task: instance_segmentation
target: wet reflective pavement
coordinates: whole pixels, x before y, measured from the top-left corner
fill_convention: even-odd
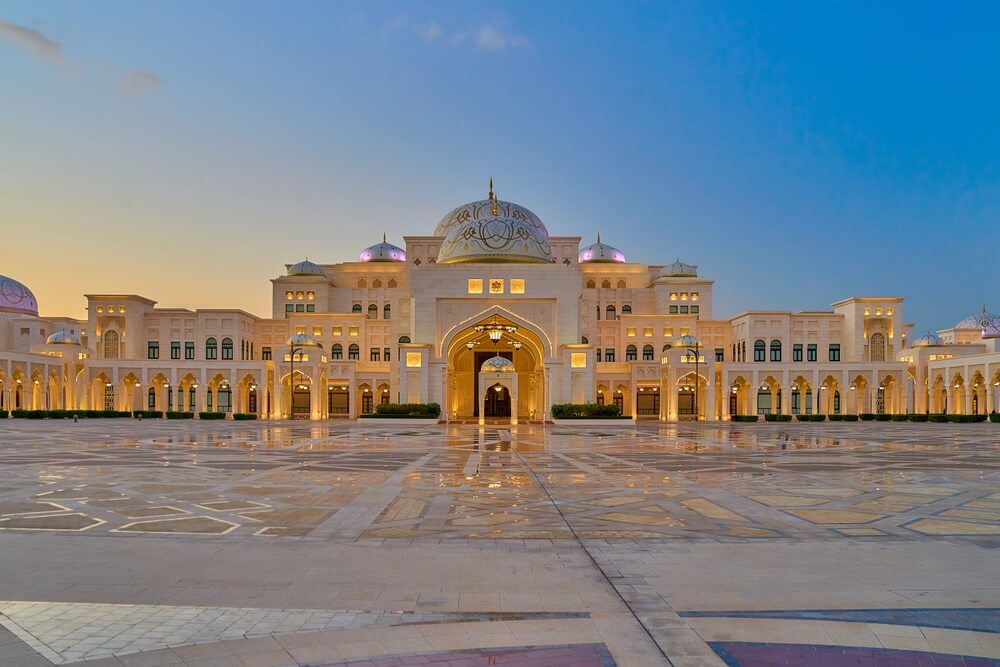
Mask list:
[[[25,422],[9,419],[0,425],[0,598],[0,623],[18,638],[7,645],[46,662],[164,660],[185,664],[225,657],[229,664],[265,664],[265,652],[275,666],[395,657],[423,665],[441,651],[580,645],[591,659],[619,664],[762,665],[810,646],[877,651],[937,654],[939,659],[992,661],[1000,657],[1000,633],[983,627],[980,616],[1000,606],[1000,426],[989,424],[832,423],[812,424],[640,424],[636,427],[382,425],[351,422],[236,423],[114,420]],[[840,609],[887,611],[913,608],[963,609],[969,627],[933,628],[924,619],[890,622],[832,619],[817,612]],[[231,630],[162,633],[168,620],[215,613],[224,618],[257,618],[243,642],[275,640],[272,650],[243,653]],[[121,605],[162,608],[142,627],[122,621]],[[390,612],[454,614],[435,624],[388,622]],[[326,626],[302,611],[364,614],[356,624]],[[488,612],[573,615],[483,619]],[[88,620],[72,634],[52,635],[81,616]],[[735,612],[786,611],[774,617],[742,618]],[[816,650],[816,664],[829,664],[830,650]],[[573,651],[536,653],[556,662]]]

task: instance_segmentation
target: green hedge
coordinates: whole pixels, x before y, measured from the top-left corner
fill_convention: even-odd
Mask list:
[[[766,422],[788,422],[792,421],[792,415],[778,414],[765,414],[764,416]]]
[[[1000,413],[994,411],[990,413],[989,418],[990,422],[996,423],[1000,423]]]
[[[220,419],[225,419],[227,413],[221,412],[198,412],[199,419],[205,420]]]
[[[936,423],[948,423],[948,415],[944,414],[929,414],[928,417],[928,421]]]
[[[758,421],[758,415],[732,415],[730,420],[737,422],[742,422],[749,423]]]
[[[859,420],[859,419],[858,415],[845,414],[844,416],[843,414],[843,420],[846,421],[850,421],[855,422]]]
[[[8,410],[0,410],[0,418],[8,418],[9,412]]]
[[[904,422],[908,420],[908,414],[891,414],[891,420],[895,422]]]
[[[561,419],[584,418],[613,418],[620,417],[620,411],[617,405],[611,404],[584,403],[582,404],[553,404],[551,408],[551,413],[553,418]]]
[[[859,416],[862,421],[871,421],[875,419],[875,414],[871,413],[861,413]]]
[[[978,423],[985,422],[988,416],[984,414],[947,414],[948,421],[952,423]]]
[[[384,418],[388,419],[395,418],[418,419],[424,419],[433,420],[438,419],[438,416],[433,414],[394,414],[388,413],[384,414],[376,413],[360,414],[359,418],[368,419],[373,419]]]
[[[233,417],[235,421],[236,420],[257,420],[257,415],[253,413],[234,413]]]
[[[433,417],[438,417],[441,412],[440,404],[435,403],[389,403],[376,405],[375,414],[380,416]]]
[[[194,412],[182,411],[167,411],[165,415],[167,419],[193,419],[194,415]]]
[[[880,421],[890,421],[893,415],[889,414],[881,413],[875,415],[875,420]]]
[[[138,418],[140,416],[145,419],[148,418],[162,418],[164,414],[163,411],[153,410],[138,410],[133,412],[133,416]]]
[[[913,413],[908,415],[907,414],[908,421],[913,422],[928,422],[928,415],[926,414]]]

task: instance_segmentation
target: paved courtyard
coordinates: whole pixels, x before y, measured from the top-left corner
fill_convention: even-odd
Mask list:
[[[345,423],[205,422],[102,420],[72,422],[0,421],[0,665],[161,665],[275,667],[298,665],[702,665],[1000,665],[1000,425],[985,424],[835,423],[813,424],[640,424],[638,429],[551,426],[490,427]]]

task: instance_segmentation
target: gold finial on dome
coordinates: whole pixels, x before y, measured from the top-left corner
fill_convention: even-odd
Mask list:
[[[488,200],[492,201],[494,199],[493,184],[493,177],[491,176],[489,181],[489,185]]]
[[[491,176],[490,185],[490,195],[493,203],[492,208],[492,213],[493,217],[497,217],[499,215],[498,200],[497,196],[493,191],[492,177]]]
[[[383,243],[386,243],[387,241],[387,236],[386,232],[383,232]]]

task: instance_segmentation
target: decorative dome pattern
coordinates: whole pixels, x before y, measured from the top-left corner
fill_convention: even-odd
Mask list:
[[[446,236],[455,228],[471,222],[475,222],[492,217],[494,199],[489,199],[467,203],[452,210],[441,220],[435,229],[434,236]],[[531,228],[543,239],[547,240],[549,236],[547,229],[538,216],[528,209],[518,204],[500,200],[496,200],[498,216],[504,218],[518,221]]]
[[[406,255],[404,250],[386,241],[386,236],[383,234],[383,242],[371,246],[362,251],[359,256],[359,262],[387,262],[398,261],[402,262],[406,260]]]
[[[600,238],[600,234],[598,234],[596,243],[584,248],[579,252],[578,259],[578,263],[625,263],[626,259],[623,253],[619,250],[609,245],[602,243]]]
[[[35,296],[25,285],[11,278],[0,275],[0,315],[4,313],[18,315],[38,316],[38,305]]]
[[[981,313],[964,318],[955,325],[954,329],[985,329],[994,325],[1000,324],[1000,318],[987,312],[984,303]]]
[[[288,276],[306,276],[310,275],[325,276],[325,272],[321,266],[307,259],[292,265],[288,269]]]
[[[484,372],[500,373],[509,372],[515,372],[515,366],[512,361],[501,356],[495,356],[485,360],[481,366],[481,371]]]
[[[677,346],[682,347],[700,347],[700,341],[694,336],[688,334],[679,337],[676,342]]]
[[[54,333],[47,337],[46,344],[80,345],[80,339],[75,335],[68,331],[62,330]]]
[[[540,234],[536,228],[520,219],[503,215],[498,209],[498,215],[476,219],[451,228],[439,251],[438,263],[497,262],[552,263],[551,250],[547,237]]]
[[[982,333],[982,339],[993,339],[1000,338],[1000,318],[988,326],[983,328]]]
[[[662,277],[697,277],[697,265],[691,265],[681,262],[678,258],[675,262],[663,268],[659,275]]]
[[[939,346],[944,344],[941,338],[935,334],[929,332],[917,338],[911,346],[915,347]]]

